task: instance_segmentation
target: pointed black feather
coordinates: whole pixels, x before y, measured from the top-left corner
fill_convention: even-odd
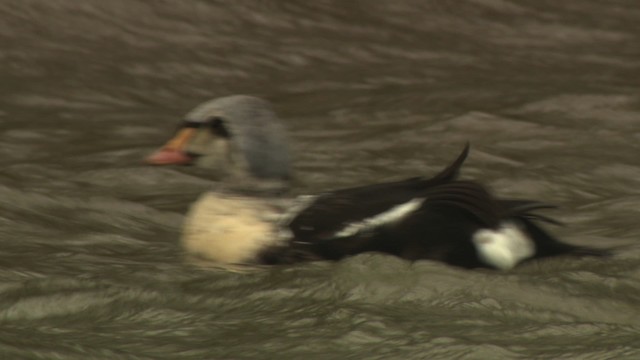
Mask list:
[[[571,245],[560,241],[550,234],[529,218],[524,216],[519,216],[517,219],[528,235],[534,242],[536,247],[536,253],[534,258],[540,258],[563,255],[586,256],[605,256],[610,255],[610,251],[603,249],[597,249],[588,247]]]
[[[557,208],[557,205],[536,201],[531,200],[513,199],[499,199],[498,202],[502,208],[512,213],[530,212],[531,211],[536,210],[553,209]]]
[[[536,220],[560,226],[565,225],[561,222],[548,216],[533,213],[533,211],[540,210],[554,209],[558,207],[552,204],[530,200],[513,200],[515,199],[507,200],[502,199],[498,201],[501,208],[501,216],[505,218],[514,217],[525,217],[531,220]]]

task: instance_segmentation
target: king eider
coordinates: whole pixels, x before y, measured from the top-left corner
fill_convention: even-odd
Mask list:
[[[185,219],[181,241],[188,253],[220,263],[229,264],[285,264],[315,260],[337,260],[367,252],[386,253],[410,260],[434,260],[465,268],[490,268],[508,270],[527,260],[561,255],[584,256],[603,256],[607,251],[562,243],[541,227],[541,223],[557,223],[552,219],[537,212],[554,206],[535,201],[498,199],[478,182],[458,180],[457,175],[469,151],[468,144],[454,162],[432,178],[417,177],[395,182],[382,183],[333,191],[314,196],[302,196],[292,200],[277,199],[222,190],[203,194],[192,206]]]
[[[251,179],[285,181],[291,177],[291,160],[284,126],[280,121],[268,101],[256,97],[244,95],[234,95],[211,100],[201,104],[186,114],[173,137],[163,146],[149,155],[144,161],[153,165],[193,165],[211,170],[220,177],[231,176],[237,179]]]

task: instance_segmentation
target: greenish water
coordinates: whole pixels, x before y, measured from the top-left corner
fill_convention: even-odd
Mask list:
[[[229,2],[122,0],[95,2],[25,0],[0,4],[0,354],[7,359],[409,359],[635,359],[640,357],[640,227],[640,144],[640,44],[640,8],[635,1],[541,1],[528,3],[506,0],[355,2]],[[552,230],[571,244],[625,246],[609,261],[557,259],[527,265],[510,272],[467,271],[425,261],[413,263],[370,253],[338,263],[316,263],[239,273],[198,267],[184,258],[177,241],[184,209],[212,183],[207,174],[192,168],[146,167],[140,160],[167,138],[183,114],[205,99],[241,93],[269,98],[289,129],[295,156],[296,194],[437,172],[469,140],[474,148],[462,176],[484,180],[500,195],[540,199],[561,205],[553,214],[569,226]]]

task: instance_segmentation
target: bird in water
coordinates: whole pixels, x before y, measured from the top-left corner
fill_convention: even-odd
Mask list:
[[[465,268],[488,268],[508,270],[527,260],[561,255],[582,256],[604,256],[608,251],[563,243],[542,228],[541,223],[557,224],[555,220],[537,212],[554,207],[538,201],[498,199],[478,182],[456,179],[469,150],[468,144],[453,163],[432,178],[416,177],[400,181],[376,184],[331,191],[315,196],[302,196],[289,200],[239,191],[221,189],[203,194],[192,206],[185,219],[181,241],[187,252],[222,264],[285,264],[317,260],[337,260],[367,252],[387,253],[409,260],[433,260]]]

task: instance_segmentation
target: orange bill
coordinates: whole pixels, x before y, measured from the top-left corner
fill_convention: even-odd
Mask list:
[[[161,148],[150,155],[145,159],[146,162],[153,165],[187,164],[194,159],[186,153],[185,148],[188,143],[195,133],[196,129],[192,128],[183,128],[170,140]]]

